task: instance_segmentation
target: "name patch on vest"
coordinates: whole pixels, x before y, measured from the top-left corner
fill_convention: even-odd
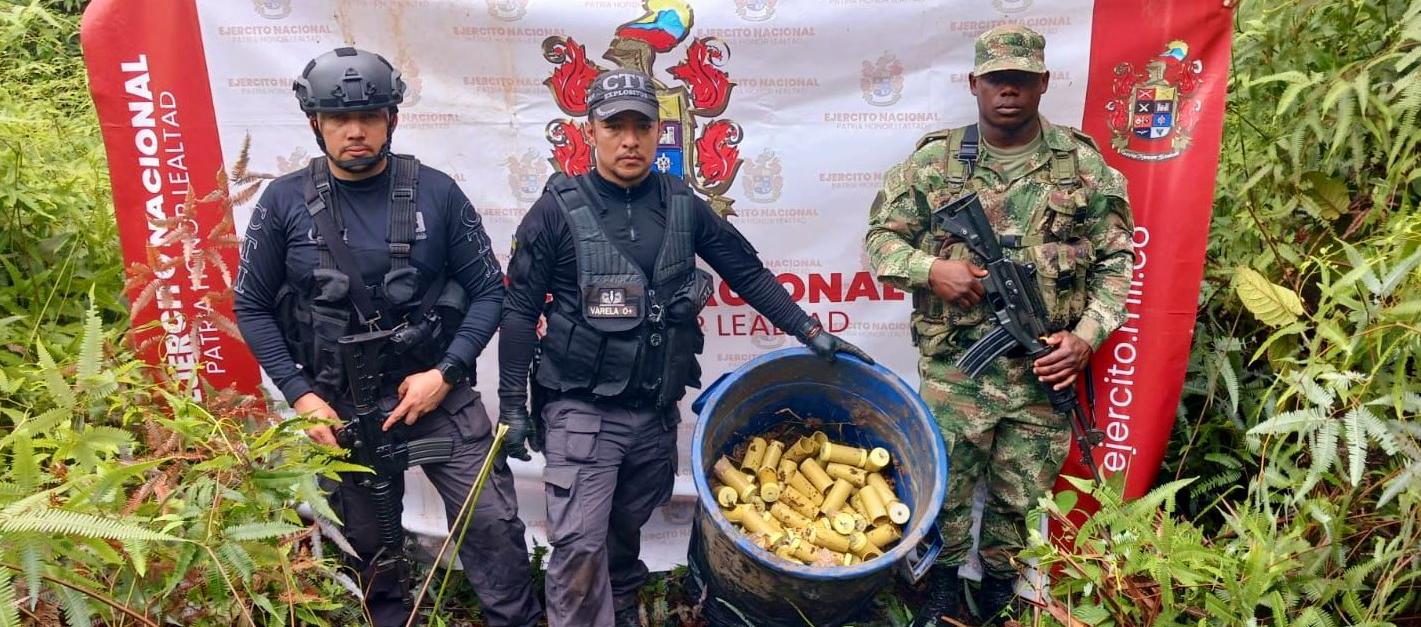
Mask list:
[[[638,304],[640,299],[628,298],[628,290],[624,288],[590,288],[585,296],[584,303],[586,310],[584,315],[588,318],[636,318],[640,316]]]

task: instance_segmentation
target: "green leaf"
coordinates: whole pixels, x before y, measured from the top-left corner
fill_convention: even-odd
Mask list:
[[[1419,250],[1391,269],[1382,277],[1380,288],[1377,293],[1377,297],[1389,297],[1405,278],[1410,273],[1421,263],[1421,250]]]
[[[250,541],[270,539],[288,535],[302,531],[303,527],[283,522],[262,522],[231,526],[224,529],[223,535],[229,540],[240,541]]]
[[[1100,625],[1111,618],[1110,612],[1102,606],[1093,604],[1087,604],[1078,606],[1072,610],[1071,615],[1078,620],[1089,625]]]
[[[1305,313],[1300,299],[1293,291],[1270,282],[1256,271],[1246,267],[1237,267],[1235,271],[1234,284],[1236,292],[1247,309],[1266,325],[1277,328],[1294,323]]]
[[[1320,171],[1311,171],[1302,175],[1301,181],[1308,186],[1307,193],[1308,197],[1316,203],[1321,211],[1322,217],[1329,221],[1335,220],[1348,211],[1350,204],[1350,193],[1345,183]]]
[[[263,624],[271,624],[281,626],[286,624],[287,615],[283,612],[278,612],[276,608],[265,594],[253,594],[252,599],[253,603],[259,607],[271,617],[271,622],[263,621]]]
[[[323,494],[319,486],[318,478],[312,474],[306,474],[297,482],[297,497],[302,501],[310,505],[318,515],[338,524],[341,522],[335,511],[330,507],[328,498]]]

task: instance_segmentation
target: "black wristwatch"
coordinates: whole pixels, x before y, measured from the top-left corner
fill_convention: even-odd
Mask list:
[[[452,385],[456,384],[466,377],[467,370],[466,366],[461,362],[455,358],[446,356],[438,365],[437,368],[441,374],[444,381]]]

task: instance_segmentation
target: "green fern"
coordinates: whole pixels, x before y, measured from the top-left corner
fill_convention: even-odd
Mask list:
[[[39,590],[44,568],[44,544],[37,541],[35,537],[28,534],[12,534],[8,540],[14,544],[24,576],[27,589],[34,592]],[[30,609],[33,610],[38,601],[38,594],[32,593],[30,597]]]
[[[22,493],[27,494],[31,493],[39,487],[43,476],[30,437],[23,435],[16,435],[12,452],[10,470],[16,486]]]
[[[97,308],[93,303],[93,292],[91,288],[90,295],[90,304],[85,314],[85,319],[77,363],[77,374],[79,381],[83,382],[99,374],[101,367],[103,333],[101,320]]]
[[[0,532],[13,533],[32,531],[38,533],[115,540],[146,540],[160,542],[182,542],[181,538],[143,528],[127,521],[112,519],[84,513],[61,510],[39,508],[0,518]]]
[[[8,569],[0,566],[0,627],[21,627],[15,584],[12,574]],[[31,586],[30,590],[38,590]]]
[[[1314,433],[1315,439],[1310,450],[1312,459],[1306,478],[1303,484],[1298,487],[1297,494],[1299,499],[1310,493],[1322,478],[1323,474],[1331,470],[1338,458],[1338,442],[1341,429],[1338,422],[1328,420]]]
[[[77,399],[71,387],[62,377],[58,366],[46,348],[42,340],[36,340],[36,348],[40,373],[54,403],[64,408],[73,408],[77,403]]]
[[[32,418],[27,416],[17,423],[14,430],[0,440],[0,447],[10,444],[15,438],[23,436],[32,437],[38,434],[50,433],[57,428],[68,424],[74,415],[71,409],[63,407],[58,407],[47,410]]]
[[[228,542],[222,544],[217,551],[222,563],[238,574],[243,582],[250,583],[253,575],[256,571],[256,566],[250,554],[238,542]]]
[[[233,541],[248,541],[272,539],[289,535],[303,530],[302,527],[282,522],[262,522],[237,525],[227,527],[223,532],[224,537]]]
[[[92,627],[93,608],[88,597],[81,593],[66,587],[56,586],[55,588],[62,601],[61,605],[63,609],[67,624],[73,627]]]

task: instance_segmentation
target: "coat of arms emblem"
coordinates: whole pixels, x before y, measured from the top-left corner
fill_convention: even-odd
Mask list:
[[[253,7],[261,17],[274,20],[283,18],[289,15],[292,11],[291,0],[252,0]]]
[[[503,21],[515,21],[519,20],[526,15],[528,0],[486,0],[488,13],[493,18]]]
[[[536,151],[528,149],[520,156],[509,156],[505,162],[508,172],[507,180],[512,193],[517,200],[522,203],[531,203],[537,200],[542,192],[544,181],[549,173],[547,164],[542,160]]]
[[[779,159],[773,151],[765,150],[753,161],[746,164],[746,177],[741,187],[750,201],[757,203],[773,203],[779,199],[783,185],[783,178]]]
[[[766,21],[773,17],[775,9],[776,0],[736,0],[736,14],[744,20],[752,22]]]
[[[1147,62],[1142,71],[1127,61],[1116,66],[1112,86],[1112,97],[1106,105],[1108,123],[1113,135],[1111,146],[1123,156],[1137,160],[1158,161],[1176,157],[1190,146],[1192,130],[1198,120],[1202,105],[1196,98],[1203,68],[1202,60],[1188,60],[1188,43],[1177,40],[1170,42],[1166,51]]]
[[[310,157],[304,146],[298,146],[287,156],[276,155],[277,168],[280,174],[288,174],[306,166],[309,161]]]
[[[864,99],[869,105],[884,107],[895,104],[901,97],[904,83],[902,65],[895,55],[886,52],[873,63],[863,61],[860,88]]]
[[[639,70],[653,77],[660,104],[661,120],[660,136],[653,169],[683,178],[722,215],[732,215],[732,199],[724,197],[742,165],[738,145],[743,137],[741,127],[729,119],[712,119],[724,112],[734,86],[723,68],[731,52],[721,40],[709,36],[691,40],[680,63],[667,69],[667,73],[682,84],[672,87],[656,77],[653,66],[658,54],[669,53],[688,37],[694,21],[693,12],[685,0],[643,0],[644,15],[619,26],[603,58],[621,67]],[[545,82],[563,113],[578,118],[587,114],[587,88],[603,69],[587,58],[585,47],[570,37],[552,36],[542,41],[543,57],[556,66]],[[552,120],[546,127],[546,137],[552,145],[552,164],[560,171],[574,176],[591,170],[592,162],[591,148],[577,124],[566,118]]]
[[[1028,10],[1032,5],[1032,0],[993,0],[993,6],[999,11],[1003,13],[1018,13]]]

